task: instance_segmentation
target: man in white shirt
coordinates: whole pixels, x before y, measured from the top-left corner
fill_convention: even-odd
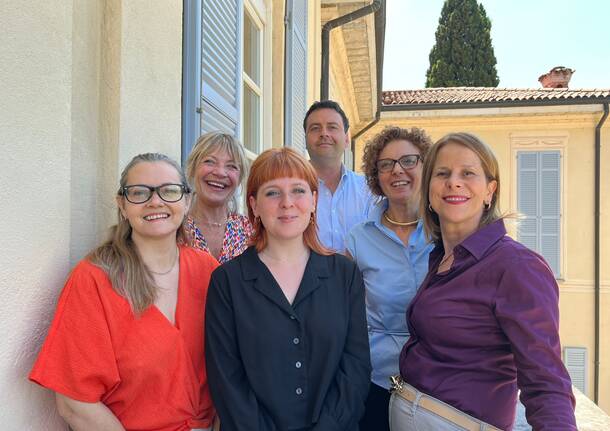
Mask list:
[[[346,235],[353,226],[365,220],[372,202],[372,196],[366,184],[365,178],[345,167],[343,163],[344,150],[350,145],[349,128],[349,122],[346,115],[338,103],[330,100],[314,102],[307,112],[303,124],[305,132],[307,148],[311,162],[317,172],[319,180],[319,188],[317,208],[317,219],[319,237],[323,245],[343,254],[346,250],[345,241]]]

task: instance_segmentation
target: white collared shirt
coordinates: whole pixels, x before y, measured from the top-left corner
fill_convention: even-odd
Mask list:
[[[357,224],[366,220],[370,209],[373,205],[373,197],[365,181],[365,177],[346,168],[342,164],[341,171],[341,179],[334,193],[326,186],[323,180],[319,179],[319,187],[317,207],[317,218],[319,238],[323,245],[340,253],[344,253],[346,249],[345,239],[349,231]]]

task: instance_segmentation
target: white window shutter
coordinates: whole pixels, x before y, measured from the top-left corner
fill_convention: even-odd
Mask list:
[[[201,129],[202,133],[220,130],[231,134],[239,138],[240,130],[239,124],[240,114],[241,80],[241,31],[242,3],[238,0],[203,0],[202,5],[202,52],[201,56],[202,60]]]
[[[288,0],[286,14],[287,19],[286,38],[286,65],[285,86],[286,90],[285,99],[285,146],[289,146],[306,155],[305,135],[302,124],[307,108],[307,0]]]
[[[520,224],[518,232],[518,240],[529,248],[541,254],[545,259],[556,277],[560,277],[560,164],[560,151],[549,151],[527,152],[517,152],[517,201],[518,211],[525,216]]]
[[[564,363],[572,381],[572,384],[586,395],[587,385],[587,349],[583,347],[564,347],[563,356]]]

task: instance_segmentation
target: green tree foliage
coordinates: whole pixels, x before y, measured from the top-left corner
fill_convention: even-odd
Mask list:
[[[496,87],[499,83],[496,67],[496,60],[490,35],[491,23],[483,6],[478,4],[478,0],[445,0],[436,34],[436,42],[429,55],[430,65],[426,75],[426,87],[454,87],[459,86]]]

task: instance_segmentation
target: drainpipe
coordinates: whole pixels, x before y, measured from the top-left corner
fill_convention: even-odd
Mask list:
[[[321,96],[320,100],[328,100],[329,96],[329,59],[330,31],[334,28],[338,27],[372,13],[376,12],[381,6],[382,0],[375,0],[370,4],[368,5],[332,20],[325,23],[322,29],[322,42],[321,81],[320,85],[321,91]]]
[[[609,103],[605,101],[604,106],[604,113],[597,125],[595,129],[595,229],[595,240],[594,263],[595,267],[594,271],[595,283],[595,343],[594,384],[594,403],[599,404],[600,351],[600,265],[600,213],[601,185],[601,129],[609,114]]]

